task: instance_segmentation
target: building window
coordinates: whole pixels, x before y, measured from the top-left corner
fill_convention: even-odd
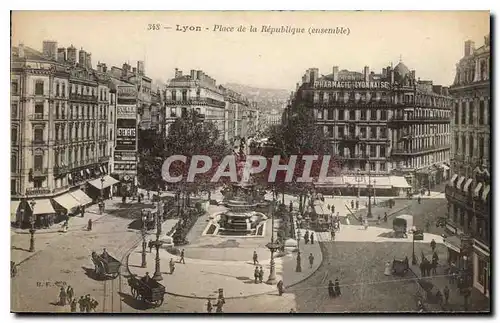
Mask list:
[[[11,155],[11,172],[13,173],[17,173],[18,164],[17,163],[17,153],[14,153],[14,151]]]
[[[332,109],[328,109],[328,117],[327,115],[328,120],[333,120],[334,118],[334,110]]]
[[[174,90],[171,91],[172,100],[175,101],[176,101],[176,91]]]
[[[367,120],[367,114],[366,110],[361,110],[360,120]]]
[[[12,127],[11,130],[11,140],[12,144],[17,144],[18,136],[17,137],[18,130],[17,132],[17,127]]]
[[[469,124],[472,125],[474,124],[474,119],[473,114],[474,110],[473,105],[472,103],[469,103]]]
[[[485,105],[483,100],[480,100],[479,105],[479,116],[478,121],[479,125],[483,125],[484,123]]]
[[[12,103],[11,106],[11,118],[13,119],[17,119],[18,117],[18,103],[16,102],[17,103]]]
[[[39,103],[35,103],[35,114],[39,114],[43,115],[44,113],[44,104],[41,102],[37,102]]]
[[[17,184],[15,179],[11,179],[11,193],[12,195],[16,195],[17,193]]]
[[[376,129],[378,128],[374,127],[370,127],[370,138],[375,139],[373,138],[377,138]]]
[[[36,81],[35,84],[35,95],[43,95],[44,93],[44,82],[42,81]]]
[[[376,171],[376,166],[375,162],[371,162],[369,163],[370,167],[370,171]]]
[[[187,117],[187,108],[181,108],[181,117],[183,118]]]
[[[34,156],[34,170],[37,171],[41,171],[43,167],[43,155],[40,153],[36,153]]]
[[[462,138],[462,142],[461,153],[465,155],[466,153],[466,137],[467,136],[463,135],[460,137]]]
[[[343,138],[344,136],[344,128],[343,126],[339,126],[338,129],[338,136],[339,138]]]
[[[177,116],[176,112],[176,108],[174,107],[173,108],[172,106],[170,115],[171,117],[175,117]]]
[[[381,115],[380,119],[383,120],[387,120],[387,111],[385,110],[381,110]]]
[[[386,171],[386,164],[385,162],[381,162],[379,165],[380,172],[381,171]]]
[[[386,156],[386,147],[384,146],[380,146],[380,157],[385,158]]]
[[[373,145],[368,146],[370,147],[370,157],[376,157],[376,147],[377,146]]]
[[[370,119],[373,120],[377,120],[377,110],[371,110],[370,113]]]
[[[185,101],[183,102],[187,101],[187,90],[183,90],[182,93],[182,101]]]
[[[34,141],[39,142],[43,142],[43,129],[41,128],[35,128],[34,131]]]
[[[461,120],[461,124],[464,125],[466,124],[466,102],[462,102]]]
[[[342,109],[339,109],[339,113],[338,120],[344,120],[344,111],[346,110]]]
[[[483,158],[484,156],[484,139],[483,137],[479,137],[478,145],[479,149],[479,158]]]
[[[458,153],[456,154],[460,153],[459,144],[459,139],[457,135],[455,138],[455,153]]]
[[[356,111],[354,110],[350,110],[349,113],[349,119],[351,120],[355,120],[356,118]]]
[[[328,126],[328,137],[332,138],[333,136],[334,138],[334,127],[332,126]]]
[[[472,135],[470,135],[469,138],[469,156],[474,156],[474,139]]]
[[[61,93],[62,97],[65,97],[66,88],[64,83],[63,82],[62,87]]]
[[[58,82],[56,82],[56,97],[59,97],[60,93],[60,86]]]
[[[323,119],[323,109],[318,109],[317,112],[317,118],[319,119]]]
[[[478,276],[478,283],[483,287],[486,282],[486,277],[488,265],[487,262],[482,259],[478,257],[478,268],[477,272]]]
[[[13,95],[17,95],[18,93],[18,82],[16,79],[15,81],[11,81],[11,94]]]

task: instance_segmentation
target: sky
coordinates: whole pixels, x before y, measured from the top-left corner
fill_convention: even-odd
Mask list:
[[[392,62],[395,66],[401,60],[411,69],[416,70],[416,77],[446,86],[452,84],[455,74],[455,65],[464,54],[464,42],[469,39],[475,41],[477,47],[484,45],[484,37],[490,31],[490,17],[488,11],[391,11],[358,11],[331,11],[275,12],[237,11],[230,12],[131,11],[13,11],[12,16],[12,45],[16,47],[20,43],[41,51],[43,40],[57,40],[59,48],[72,45],[92,53],[92,61],[94,68],[99,60],[110,66],[120,66],[127,61],[134,67],[137,60],[145,60],[146,74],[154,80],[159,79],[165,82],[174,76],[174,69],[178,68],[188,75],[191,69],[202,70],[221,84],[232,82],[260,87],[293,90],[307,68],[318,67],[320,74],[330,74],[333,66],[354,71],[362,72],[364,66],[377,73]],[[285,26],[305,30],[300,34],[270,34],[262,31],[262,25],[278,28]],[[349,34],[308,34],[309,29],[332,28],[343,27]],[[177,31],[177,26],[200,26],[202,31]],[[234,27],[233,31],[214,31],[217,25],[227,28]],[[147,30],[150,25],[160,26],[159,30]],[[249,32],[250,25],[256,27],[258,32]],[[236,31],[239,26],[246,27],[245,31]]]

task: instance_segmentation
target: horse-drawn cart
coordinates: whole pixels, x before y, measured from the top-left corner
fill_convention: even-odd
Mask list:
[[[105,252],[99,256],[96,252],[92,252],[91,257],[95,267],[94,271],[97,277],[105,278],[110,277],[114,279],[119,275],[119,271],[121,266],[121,262]]]
[[[146,280],[137,278],[136,276],[132,276],[128,279],[128,283],[131,289],[131,293],[134,298],[138,300],[141,300],[154,306],[157,307],[163,304],[164,300],[165,290],[164,286],[158,282],[150,278]]]
[[[409,262],[407,257],[403,258],[405,259],[394,259],[393,262],[392,267],[392,271],[394,275],[403,276],[408,272],[409,268]]]

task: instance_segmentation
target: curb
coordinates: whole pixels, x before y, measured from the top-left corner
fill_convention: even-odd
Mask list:
[[[400,212],[407,209],[411,207],[411,205],[406,205],[408,206],[405,206],[392,212],[387,214],[387,217],[388,219],[393,215],[398,212]],[[362,221],[350,211],[351,215],[359,222],[362,223]],[[371,222],[375,222],[377,221],[373,221]],[[349,208],[348,210],[350,210]]]
[[[69,229],[65,232],[64,232],[60,229],[51,229],[44,231],[39,231],[43,229],[41,229],[36,231],[35,235],[42,234],[64,233],[80,231],[82,230],[76,229]],[[19,234],[30,234],[30,232],[28,231],[23,230],[21,231],[13,230],[14,233]],[[108,216],[108,214],[102,214],[101,216],[92,221],[93,223],[96,222],[102,218],[106,216]],[[88,213],[96,214],[98,213],[89,212],[85,212]],[[83,225],[82,228],[86,228],[86,225]]]

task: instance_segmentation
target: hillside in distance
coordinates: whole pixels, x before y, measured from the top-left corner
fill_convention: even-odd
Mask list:
[[[224,85],[224,86],[245,96],[251,101],[255,101],[263,103],[265,102],[278,104],[282,104],[286,103],[290,95],[290,91],[285,89],[279,89],[261,88],[235,83],[228,83]]]

